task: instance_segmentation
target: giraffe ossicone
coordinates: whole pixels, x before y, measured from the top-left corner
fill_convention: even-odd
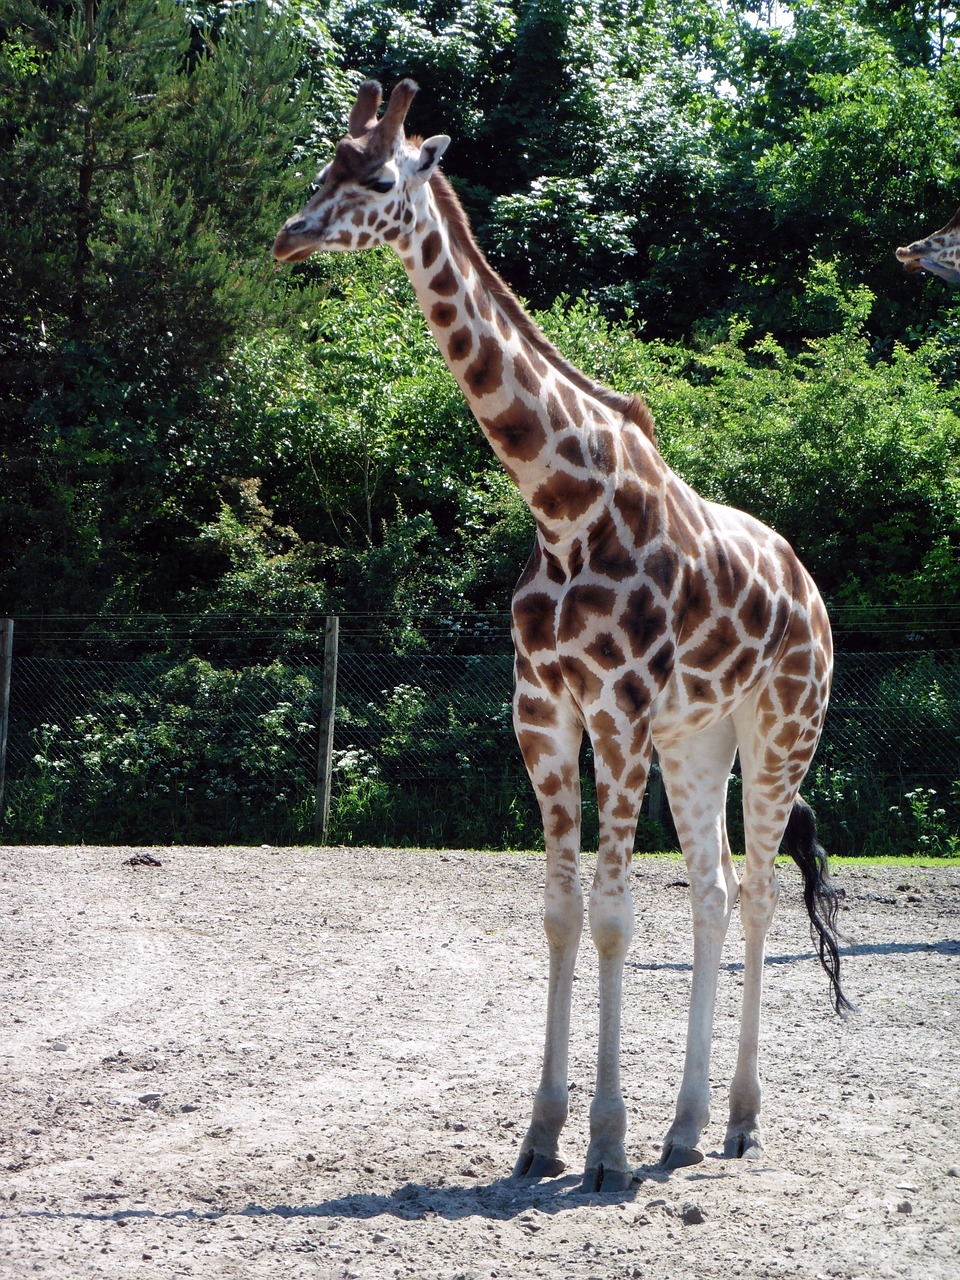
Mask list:
[[[908,273],[924,271],[937,276],[950,284],[960,284],[960,207],[943,228],[922,239],[896,249],[896,256]]]
[[[306,206],[280,229],[272,251],[280,261],[298,262],[317,250],[347,251],[388,244],[400,255],[440,350],[494,451],[516,483],[537,521],[535,545],[513,597],[514,721],[519,744],[541,809],[547,855],[543,921],[549,949],[547,1025],[541,1078],[514,1174],[519,1178],[553,1177],[567,1168],[558,1143],[568,1110],[568,1047],[574,966],[584,921],[580,868],[580,745],[585,732],[593,747],[601,835],[586,915],[599,958],[599,1047],[583,1189],[622,1192],[635,1176],[625,1150],[626,1114],[619,1074],[623,966],[635,923],[629,877],[638,814],[655,747],[688,871],[694,931],[694,961],[685,1062],[674,1119],[664,1139],[660,1164],[670,1168],[699,1162],[709,1113],[709,1060],[721,948],[737,901],[745,938],[742,1018],[724,1150],[730,1156],[756,1156],[761,1148],[758,1052],[764,945],[779,893],[773,864],[782,842],[801,868],[811,925],[839,1013],[850,1007],[840,985],[836,915],[840,894],[828,878],[811,811],[798,795],[822,730],[832,671],[831,632],[825,608],[813,582],[786,541],[746,514],[704,500],[668,467],[655,446],[652,418],[643,401],[598,384],[560,355],[482,255],[453,190],[436,167],[450,139],[407,140],[403,122],[417,87],[407,79],[396,86],[381,117],[381,86],[370,80],[361,85],[343,138]],[[732,860],[725,819],[726,786],[738,751],[742,768],[745,860],[741,879]]]

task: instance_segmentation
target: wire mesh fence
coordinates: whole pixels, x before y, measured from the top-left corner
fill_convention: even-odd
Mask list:
[[[323,660],[316,650],[255,662],[195,655],[96,657],[97,645],[86,642],[71,653],[13,653],[2,838],[13,842],[222,843],[310,843],[317,837],[318,749]],[[541,843],[538,811],[512,733],[510,701],[512,659],[505,624],[487,619],[467,633],[436,635],[427,651],[397,652],[357,626],[344,632],[339,655],[328,837],[329,843],[445,847],[530,848]],[[960,852],[960,653],[929,651],[838,653],[831,709],[823,741],[804,789],[835,853]],[[669,812],[643,804],[637,846],[646,850],[675,847]],[[583,756],[585,846],[596,840],[596,810],[589,778],[589,748]],[[738,841],[736,806],[731,806],[731,836]]]

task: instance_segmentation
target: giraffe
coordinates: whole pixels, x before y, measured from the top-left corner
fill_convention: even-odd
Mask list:
[[[568,1110],[568,1048],[574,966],[586,914],[581,879],[579,750],[584,732],[593,746],[601,833],[586,913],[599,960],[599,1046],[583,1190],[623,1193],[635,1175],[625,1153],[626,1113],[620,1078],[621,979],[634,925],[629,873],[640,806],[655,746],[688,871],[695,941],[685,1061],[674,1115],[659,1160],[667,1170],[702,1161],[701,1135],[709,1119],[709,1060],[721,947],[737,901],[746,943],[739,1053],[730,1089],[725,1155],[756,1158],[762,1150],[758,1056],[764,944],[780,891],[773,864],[782,841],[802,870],[808,915],[838,1014],[851,1007],[841,988],[836,921],[840,892],[829,879],[812,812],[798,796],[823,724],[832,669],[831,633],[824,603],[788,543],[755,519],[701,498],[669,468],[656,447],[652,417],[643,401],[598,384],[560,356],[482,255],[451,186],[437,169],[450,137],[406,138],[404,120],[418,87],[409,78],[396,84],[381,117],[382,89],[374,80],[360,85],[344,136],[305,207],[282,226],[272,250],[279,262],[300,262],[317,250],[352,251],[386,243],[398,252],[436,341],[483,431],[536,518],[536,542],[513,595],[514,727],[541,811],[545,843],[544,927],[549,957],[546,1031],[540,1081],[513,1175],[526,1181],[555,1176],[567,1169],[559,1141]],[[732,861],[725,820],[726,782],[740,751],[746,848],[742,879]]]
[[[896,258],[903,263],[906,272],[926,271],[952,284],[960,284],[960,207],[944,227],[923,239],[896,249]]]

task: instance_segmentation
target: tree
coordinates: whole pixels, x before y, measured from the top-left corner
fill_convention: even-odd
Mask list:
[[[219,412],[215,386],[236,333],[256,329],[270,303],[264,247],[293,196],[285,155],[302,126],[301,48],[264,5],[237,6],[225,20],[215,6],[201,6],[192,23],[176,0],[76,0],[69,4],[7,0],[0,25],[0,177],[11,196],[0,218],[0,402],[4,408],[0,455],[17,483],[4,502],[2,539],[9,558],[2,577],[9,608],[56,608],[86,612],[164,600],[190,567],[181,560],[181,539],[198,511],[215,508],[214,486],[219,474],[236,471],[233,442]]]

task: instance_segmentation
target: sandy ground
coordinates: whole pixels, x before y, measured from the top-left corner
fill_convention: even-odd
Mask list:
[[[163,866],[126,866],[133,849],[0,848],[0,1275],[63,1277],[345,1278],[638,1277],[675,1280],[744,1277],[949,1278],[960,1276],[960,868],[842,870],[848,896],[843,925],[858,943],[846,960],[846,985],[862,1012],[844,1025],[829,1008],[826,979],[812,957],[795,868],[783,867],[784,893],[769,946],[764,1054],[766,1159],[756,1164],[711,1157],[697,1167],[662,1176],[653,1168],[679,1080],[692,947],[682,863],[639,859],[633,880],[639,922],[625,981],[624,1079],[638,1183],[626,1197],[584,1197],[573,1175],[530,1187],[507,1182],[540,1068],[546,951],[539,922],[543,865],[539,857],[356,850],[153,849]],[[596,1030],[596,966],[586,944],[576,994],[567,1152],[576,1170],[583,1159]],[[718,1006],[710,1150],[722,1143],[726,1087],[734,1057],[742,948],[737,924],[731,929]]]

